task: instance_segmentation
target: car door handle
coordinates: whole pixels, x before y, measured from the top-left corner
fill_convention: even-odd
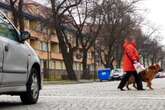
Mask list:
[[[8,52],[9,48],[9,46],[7,45],[5,45],[5,51]]]

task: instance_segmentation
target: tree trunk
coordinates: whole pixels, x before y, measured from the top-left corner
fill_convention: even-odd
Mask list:
[[[63,33],[62,34],[63,30],[63,29],[61,25],[63,22],[60,20],[62,20],[60,16],[59,17],[58,12],[55,7],[56,7],[55,4],[56,3],[55,0],[52,0],[50,1],[52,6],[53,20],[53,25],[56,31],[57,37],[59,41],[59,47],[61,50],[63,58],[66,68],[68,79],[73,80],[77,80],[77,78],[75,74],[75,71],[73,69],[73,56],[70,55],[72,54],[69,54],[67,45],[66,44]]]
[[[18,27],[18,20],[17,11],[13,5],[11,5],[12,13],[13,20],[12,18],[12,20],[15,26]]]
[[[143,57],[143,64],[145,68],[146,66],[146,59],[144,55]]]
[[[118,67],[121,68],[122,56],[123,55],[121,55],[117,63]]]
[[[23,32],[24,30],[24,18],[22,9],[23,7],[23,0],[20,0],[19,2],[18,11],[18,15],[19,17],[18,18],[20,31]]]
[[[68,49],[64,40],[64,38],[60,29],[60,24],[59,26],[56,22],[55,25],[56,23],[56,29],[57,35],[59,42],[59,46],[61,50],[64,61],[65,67],[66,65],[66,70],[68,74],[69,75],[67,75],[69,80],[77,80],[77,78],[75,74],[75,71],[73,69],[73,57],[71,52],[71,55],[69,51],[68,53]]]
[[[19,26],[20,31],[24,31],[24,19],[23,12],[22,12],[24,0],[19,0],[18,7],[17,9],[16,6],[17,8],[16,3],[15,1],[10,1],[10,5],[12,12],[12,18],[13,16],[12,20],[14,24],[18,29]]]
[[[154,62],[154,55],[151,60],[151,63],[153,66]]]
[[[111,61],[105,65],[105,68],[115,69],[114,68],[112,64],[112,61]]]
[[[150,64],[149,60],[151,59],[147,58],[147,66],[151,65]]]
[[[47,38],[47,73],[45,73],[49,76],[47,78],[49,81],[51,79],[50,74],[50,51],[49,42],[49,38]]]
[[[83,61],[82,59],[83,67],[83,72],[82,79],[90,79],[90,74],[87,67],[87,58],[88,50],[84,49],[83,50]]]

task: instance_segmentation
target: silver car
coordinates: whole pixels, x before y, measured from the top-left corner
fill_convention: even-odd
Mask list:
[[[124,73],[123,69],[117,68],[115,70],[114,68],[111,72],[111,76],[113,80],[119,80],[123,77]]]
[[[15,95],[19,95],[21,99],[21,101],[25,104],[34,104],[38,101],[39,93],[42,87],[42,76],[40,70],[40,62],[38,57],[34,50],[32,48],[26,41],[30,36],[31,35],[27,32],[19,32],[6,16],[1,12],[0,13],[0,94]]]

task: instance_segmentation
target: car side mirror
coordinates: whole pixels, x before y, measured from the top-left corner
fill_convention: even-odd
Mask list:
[[[30,33],[26,31],[22,31],[24,32],[21,32],[20,39],[21,42],[23,42],[28,39],[30,38]]]

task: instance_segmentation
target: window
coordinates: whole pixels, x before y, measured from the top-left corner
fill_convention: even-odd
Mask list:
[[[29,26],[31,30],[36,30],[37,28],[37,22],[34,20],[30,20],[29,22]]]
[[[46,51],[48,51],[48,44],[45,42],[41,42],[41,50]]]
[[[59,70],[60,69],[61,69],[60,61],[56,61],[56,63],[55,68]]]
[[[59,53],[62,53],[60,46],[59,48]]]
[[[60,70],[65,70],[66,69],[65,65],[63,61],[55,61],[55,69]]]
[[[31,39],[30,40],[30,44],[34,49],[35,47],[35,40]]]
[[[3,37],[7,38],[11,40],[17,41],[18,32],[17,34],[17,32],[8,21],[1,16],[0,17],[0,36]]]
[[[46,34],[48,34],[48,27],[44,24],[42,24],[41,27],[42,32]]]
[[[50,65],[50,69],[55,69],[55,61],[51,60],[50,63],[49,67]]]
[[[82,66],[80,62],[79,64],[79,71],[81,71],[81,66]]]
[[[35,39],[30,39],[30,44],[34,49],[41,50],[41,42],[39,40]]]
[[[40,22],[36,22],[36,31],[42,32],[40,31],[42,31],[41,24]]]
[[[65,70],[66,69],[64,61],[63,62],[63,69]]]
[[[56,35],[56,32],[53,28],[49,27],[48,34],[51,35]]]
[[[63,62],[61,60],[60,65],[61,69],[63,69]]]
[[[0,9],[8,18],[8,15],[9,11],[5,9]]]
[[[91,52],[88,52],[87,56],[88,54],[88,59],[91,59],[92,57],[92,56]]]
[[[42,72],[46,69],[48,69],[48,61],[43,59],[40,59],[41,68],[41,72]]]
[[[26,19],[24,21],[25,28],[29,29],[29,21],[30,20]]]
[[[42,59],[40,59],[41,71],[42,73],[44,68],[44,63]]]
[[[74,68],[73,66],[74,70],[79,70],[79,63],[74,62],[76,63],[73,64]]]
[[[81,63],[81,72],[83,69],[83,65]]]
[[[59,47],[58,44],[54,43],[51,43],[51,52],[56,53],[60,52],[59,51]]]
[[[61,69],[65,70],[65,68],[66,70],[65,65],[63,61],[60,62],[61,68]]]
[[[90,64],[92,65],[89,65],[91,71],[94,71],[94,65]]]
[[[46,24],[47,23],[40,22],[42,21],[31,20],[30,22],[29,20],[30,29],[40,32],[47,34],[48,34],[49,29],[48,28]]]

